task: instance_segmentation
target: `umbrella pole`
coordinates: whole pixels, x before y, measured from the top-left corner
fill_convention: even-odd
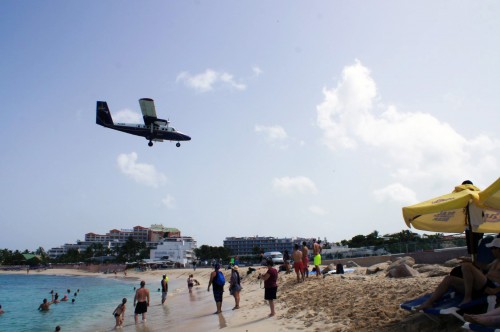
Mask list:
[[[468,241],[469,243],[467,244],[470,249],[472,261],[472,264],[476,262],[477,251],[475,245],[474,234],[472,228],[470,215],[469,210],[469,204],[467,204],[466,208],[466,212],[467,226],[469,230],[470,234]]]

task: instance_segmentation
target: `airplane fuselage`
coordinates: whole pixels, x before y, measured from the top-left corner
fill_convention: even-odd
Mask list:
[[[133,135],[145,137],[147,139],[153,141],[161,141],[165,140],[178,141],[187,141],[192,139],[189,136],[175,130],[175,128],[168,126],[161,126],[153,125],[147,126],[143,124],[137,124],[118,123],[111,125],[105,125],[105,127],[128,133]]]

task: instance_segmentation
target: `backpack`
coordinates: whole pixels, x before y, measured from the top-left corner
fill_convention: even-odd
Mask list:
[[[225,279],[224,275],[221,271],[217,271],[216,275],[213,280],[213,283],[219,286],[224,286],[225,284]]]

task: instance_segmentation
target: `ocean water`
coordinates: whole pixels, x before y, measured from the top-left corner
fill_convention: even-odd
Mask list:
[[[28,275],[0,275],[0,303],[6,314],[0,315],[0,331],[54,331],[56,326],[60,325],[63,331],[110,331],[114,326],[114,319],[112,312],[124,297],[128,299],[127,306],[129,314],[133,304],[134,287],[139,287],[139,281],[119,277],[113,278],[37,275],[33,273]],[[45,312],[37,310],[43,299],[51,300],[50,290],[59,293],[59,300],[67,293],[69,301],[50,305],[50,310]],[[70,301],[74,298],[75,302]]]

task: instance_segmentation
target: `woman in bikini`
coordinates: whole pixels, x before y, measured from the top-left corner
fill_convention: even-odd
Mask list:
[[[123,327],[122,326],[123,324],[126,307],[127,298],[123,298],[121,303],[117,306],[113,313],[114,316],[116,321],[115,328]]]

